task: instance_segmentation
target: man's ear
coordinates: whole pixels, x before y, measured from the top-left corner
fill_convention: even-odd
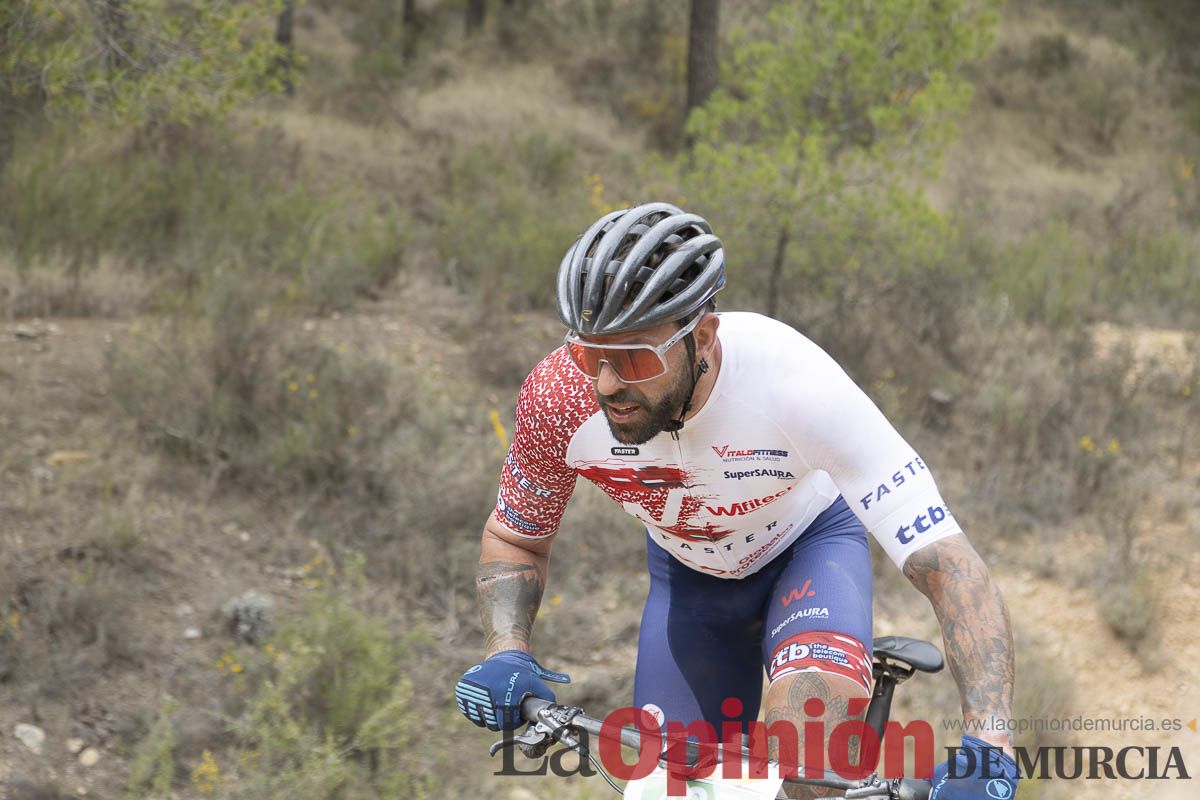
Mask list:
[[[696,345],[697,359],[704,357],[711,359],[716,345],[719,322],[719,318],[715,313],[707,312],[701,320],[694,331]]]

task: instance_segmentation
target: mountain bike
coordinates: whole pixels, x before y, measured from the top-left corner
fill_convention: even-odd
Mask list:
[[[810,785],[838,789],[847,800],[927,800],[931,789],[929,781],[909,778],[880,778],[876,773],[860,780],[850,780],[828,770],[818,777],[805,770],[805,777],[781,776],[779,765],[771,760],[764,771],[762,761],[743,746],[731,754],[742,761],[737,775],[750,775],[753,768],[768,777],[754,779],[722,777],[721,761],[730,757],[730,747],[709,748],[716,766],[708,777],[687,779],[685,794],[668,794],[668,766],[665,755],[660,756],[655,770],[620,787],[588,747],[592,738],[619,739],[619,745],[640,752],[642,734],[633,727],[619,727],[619,733],[599,719],[586,715],[581,708],[552,703],[539,698],[527,697],[520,707],[528,726],[523,732],[504,738],[491,746],[492,756],[507,747],[516,747],[529,758],[542,758],[552,745],[561,745],[585,757],[617,793],[632,800],[653,800],[683,796],[691,800],[772,800],[780,797],[783,785]],[[919,671],[933,673],[943,669],[942,653],[931,643],[907,637],[889,636],[874,640],[873,661],[874,685],[865,720],[882,741],[896,687]],[[689,740],[685,757],[687,765],[695,765],[701,757],[699,746]]]

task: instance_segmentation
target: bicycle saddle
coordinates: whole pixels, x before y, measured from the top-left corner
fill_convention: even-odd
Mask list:
[[[935,645],[929,642],[902,636],[885,636],[874,638],[874,658],[879,659],[886,659],[900,662],[916,670],[933,673],[941,670],[944,665],[942,654]]]

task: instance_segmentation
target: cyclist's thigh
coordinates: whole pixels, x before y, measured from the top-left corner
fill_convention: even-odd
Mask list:
[[[720,730],[721,721],[734,718],[746,722],[757,718],[761,698],[762,668],[759,652],[762,634],[761,607],[770,588],[770,580],[726,580],[699,573],[680,563],[647,537],[647,558],[651,582],[640,629],[634,696],[635,706],[656,705],[666,720],[685,724],[704,719]],[[732,697],[742,702],[742,713],[728,717],[722,714],[722,701]]]
[[[775,581],[765,612],[766,625],[760,654],[771,681],[795,671],[817,671],[844,675],[857,681],[869,692],[870,684],[872,633],[872,577],[870,552],[865,528],[841,498],[820,515],[781,558],[788,560]]]

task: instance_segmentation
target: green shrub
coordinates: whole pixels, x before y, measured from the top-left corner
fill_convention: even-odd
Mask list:
[[[4,628],[0,628],[0,642],[10,639],[22,643],[9,654],[14,663],[31,672],[47,670],[75,675],[122,666],[135,666],[144,662],[148,651],[148,637],[134,620],[141,607],[139,599],[127,580],[129,572],[108,562],[103,550],[88,541],[61,548],[62,558],[71,559],[64,567],[44,569],[18,577],[10,583],[12,594],[0,608],[7,612]],[[70,698],[79,687],[67,680],[64,685],[55,686],[51,693]]]
[[[134,273],[152,288],[128,299],[131,306],[147,294],[166,306],[197,301],[195,292],[221,276],[249,283],[261,292],[322,311],[345,307],[358,296],[383,288],[400,268],[406,239],[398,211],[342,184],[331,184],[299,166],[300,152],[275,129],[257,129],[244,134],[213,128],[182,130],[147,141],[107,135],[95,130],[83,138],[60,129],[42,130],[35,127],[24,130],[0,179],[0,204],[7,210],[0,222],[0,251],[12,253],[14,296],[36,291],[40,274],[57,270],[78,287],[98,267]],[[10,298],[9,306],[19,309],[30,301]]]
[[[531,133],[496,142],[461,145],[449,158],[447,194],[441,208],[438,251],[456,285],[475,295],[490,312],[507,308],[550,307],[553,302],[554,276],[565,251],[595,216],[587,203],[588,196],[582,163],[568,140],[543,133]]]
[[[183,315],[124,336],[108,350],[107,373],[111,411],[124,430],[135,429],[140,441],[197,473],[196,489],[209,498],[214,491],[238,492],[294,502],[293,525],[302,522],[331,544],[369,549],[377,556],[368,565],[373,579],[399,581],[416,594],[443,591],[471,559],[481,525],[493,501],[499,462],[487,408],[477,398],[473,384],[443,382],[427,364],[432,351],[392,332],[357,325],[374,319],[349,320],[338,338],[308,330],[300,320],[273,312],[250,294],[228,288],[209,291],[210,310],[202,316]]]
[[[263,89],[280,89],[277,60],[281,53],[270,32],[278,7],[276,0],[250,0],[238,3],[214,4],[198,0],[146,0],[95,7],[61,6],[29,0],[16,0],[0,6],[0,28],[5,31],[4,47],[0,49],[0,106],[31,96],[57,112],[91,112],[126,124],[152,126],[216,118],[228,113],[235,105]]]
[[[142,332],[109,352],[110,391],[118,412],[136,420],[146,438],[161,447],[207,467],[215,478],[284,492],[303,489],[330,492],[352,489],[365,495],[388,493],[382,464],[369,451],[401,425],[405,409],[390,396],[390,376],[383,364],[351,354],[348,347],[326,346],[288,330],[297,326],[254,302],[254,297],[223,290],[214,292],[211,311],[202,318],[184,316]]]
[[[1200,250],[1196,246],[1195,232],[1189,232],[1187,225],[1167,225],[1158,230],[1133,230],[1112,239],[1102,251],[1103,271],[1096,277],[1103,293],[1101,306],[1109,313],[1135,323],[1155,323],[1166,326],[1193,325],[1200,319]]]
[[[1193,322],[1200,307],[1200,266],[1190,235],[1182,227],[1168,226],[1160,230],[1135,229],[1104,239],[1088,236],[1061,220],[1054,220],[1016,242],[995,248],[989,263],[980,265],[990,281],[990,288],[1009,303],[1015,313],[1026,322],[1063,327],[1094,318],[1118,318],[1140,323],[1155,321],[1167,325]]]
[[[147,306],[153,292],[144,277],[133,271],[116,265],[114,256],[102,256],[88,269],[66,266],[54,257],[32,259],[19,266],[13,254],[0,251],[0,318],[65,317],[113,317]]]
[[[344,796],[387,797],[398,787],[404,787],[406,795],[421,797],[437,788],[438,757],[423,746],[429,704],[413,686],[427,671],[418,665],[420,651],[430,648],[432,640],[418,624],[397,635],[384,618],[371,615],[362,607],[367,594],[361,557],[347,561],[343,577],[322,570],[300,616],[284,629],[276,641],[250,656],[258,662],[249,672],[254,685],[243,712],[232,724],[240,742],[240,769],[232,786],[234,797],[329,798]]]
[[[1092,252],[1081,235],[1063,222],[1052,222],[1042,229],[1008,247],[1000,249],[989,273],[991,289],[1010,304],[1016,315],[1028,322],[1055,325],[1062,325],[1078,321],[1090,310],[1096,280],[1100,271]]]
[[[694,110],[687,125],[696,147],[678,163],[682,191],[689,203],[719,221],[730,250],[736,299],[747,299],[767,313],[796,320],[807,327],[821,318],[847,342],[836,354],[854,364],[879,336],[878,323],[888,316],[919,322],[923,315],[898,312],[885,292],[886,287],[904,287],[932,266],[946,266],[951,227],[906,180],[931,168],[955,129],[954,117],[965,108],[971,92],[960,68],[983,53],[995,19],[991,0],[930,5],[912,0],[889,0],[883,3],[790,2],[771,8],[765,31],[737,38],[724,84],[702,108]],[[842,335],[850,320],[863,322],[863,328]],[[885,319],[887,325],[903,324],[900,319]]]
[[[1161,636],[1161,621],[1164,603],[1162,578],[1147,565],[1140,563],[1127,548],[1119,561],[1115,560],[1103,573],[1104,579],[1095,585],[1096,598],[1102,617],[1111,630],[1129,649],[1147,670],[1154,671],[1161,667],[1163,660]]]
[[[175,700],[164,695],[157,720],[146,735],[135,747],[129,771],[125,796],[126,800],[137,798],[166,798],[172,796],[171,791],[176,772],[174,753],[175,745],[174,729],[171,716],[176,707]]]

